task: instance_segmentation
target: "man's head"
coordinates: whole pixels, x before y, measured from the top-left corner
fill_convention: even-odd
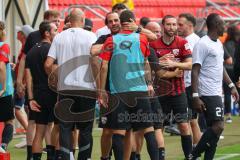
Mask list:
[[[58,28],[60,25],[60,12],[56,10],[48,10],[44,12],[44,22],[45,20],[55,23],[55,24]]]
[[[5,41],[6,36],[5,25],[3,21],[0,21],[0,42]]]
[[[140,24],[144,29],[146,26],[150,21],[150,18],[146,17],[142,17],[140,20]]]
[[[181,36],[186,37],[194,32],[194,28],[196,24],[196,20],[194,16],[192,14],[188,13],[182,13],[184,14],[180,14],[178,20],[178,35]]]
[[[213,14],[208,15],[206,22],[209,34],[211,32],[212,32],[216,33],[218,36],[222,36],[224,32],[224,25],[225,25],[224,21],[221,16],[215,13],[211,13]]]
[[[115,12],[111,12],[106,15],[105,24],[110,29],[112,34],[115,34],[119,32],[121,27],[120,22],[119,15]]]
[[[29,25],[25,25],[21,27],[18,26],[17,29],[18,30],[17,35],[17,39],[21,41],[27,40],[26,39],[30,33],[34,31],[32,27]]]
[[[135,21],[135,16],[133,12],[129,10],[126,10],[121,13],[119,19],[120,17],[120,23],[123,24],[125,22],[130,22]]]
[[[85,23],[85,16],[84,12],[80,9],[77,8],[73,10],[70,12],[70,18],[69,18],[71,25],[71,27],[79,27],[83,28]]]
[[[119,14],[119,15],[123,12],[121,11],[127,10],[127,7],[122,3],[119,3],[115,4],[112,8],[112,12],[115,12]]]
[[[176,17],[175,17],[171,15],[165,15],[167,16],[163,17],[162,22],[163,27],[164,35],[171,37],[175,36],[177,32],[177,21]]]
[[[240,25],[238,24],[233,24],[229,26],[227,30],[227,35],[228,33],[227,40],[236,41],[234,42],[239,42],[240,38]]]
[[[57,27],[58,26],[54,25],[56,24],[48,21],[44,21],[40,24],[39,29],[40,33],[42,38],[43,39],[47,40],[52,41],[55,36],[58,32]]]
[[[159,38],[161,37],[161,25],[160,27],[159,23],[155,22],[150,22],[144,27],[147,29],[151,31]]]

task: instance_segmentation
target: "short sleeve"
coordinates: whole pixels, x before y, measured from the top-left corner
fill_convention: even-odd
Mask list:
[[[54,59],[57,59],[57,54],[56,56],[57,52],[57,37],[54,38],[48,53],[48,56]]]
[[[190,44],[185,40],[184,40],[182,44],[183,44],[181,50],[182,55],[183,59],[190,58],[192,57],[192,53]]]
[[[148,59],[151,69],[155,71],[156,72],[161,69],[161,68],[159,64],[159,60],[155,53],[154,49],[150,47],[150,56],[149,54]]]
[[[10,50],[9,45],[7,44],[3,44],[0,48],[0,61],[7,63],[9,62]]]
[[[144,57],[148,57],[150,54],[149,44],[148,40],[146,36],[142,34],[140,34],[140,44],[141,50],[144,56]]]
[[[111,36],[112,37],[108,37],[104,44],[102,49],[103,51],[104,52],[100,53],[99,57],[104,60],[108,61],[110,60],[112,55],[114,45],[113,47],[113,37]]]
[[[197,43],[194,48],[193,51],[193,55],[192,53],[193,57],[193,64],[200,64],[202,66],[203,63],[207,55],[207,51],[206,46],[202,43]]]
[[[105,44],[104,43],[106,40],[110,35],[102,35],[102,37],[101,35],[93,45],[101,44]]]

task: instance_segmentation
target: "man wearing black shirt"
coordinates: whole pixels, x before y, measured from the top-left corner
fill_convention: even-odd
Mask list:
[[[29,34],[28,39],[27,37],[26,42],[23,51],[24,53],[19,63],[19,67],[17,81],[17,94],[21,97],[23,97],[25,94],[25,86],[23,85],[23,81],[25,64],[26,56],[31,48],[42,40],[42,38],[39,30],[38,30]],[[28,120],[29,120],[28,124],[27,135],[26,133],[27,139],[27,160],[30,160],[32,156],[32,142],[35,132],[35,121],[34,123],[35,118],[34,111],[33,113],[30,109],[29,111]],[[54,10],[48,10],[44,12],[44,20],[46,20],[52,22],[58,27],[60,26],[60,14],[58,11]],[[48,132],[46,135],[46,143],[49,144],[51,143],[47,140],[51,138],[51,132]],[[26,94],[25,101],[25,105],[29,105],[27,96]],[[49,128],[52,128],[52,126],[49,126]]]
[[[28,98],[31,110],[35,111],[36,133],[33,142],[33,146],[32,150],[33,154],[33,160],[40,160],[42,152],[42,143],[48,124],[53,122],[54,118],[53,109],[56,102],[56,94],[48,88],[48,77],[44,69],[44,63],[47,57],[48,52],[50,48],[51,43],[54,37],[57,33],[57,26],[53,23],[47,22],[45,21],[40,24],[39,31],[43,40],[38,44],[33,47],[28,53],[26,60],[26,72],[27,88]],[[48,159],[53,158],[48,153]]]

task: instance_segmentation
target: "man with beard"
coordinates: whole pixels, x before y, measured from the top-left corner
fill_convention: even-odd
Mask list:
[[[184,74],[184,80],[186,89],[186,93],[188,100],[189,113],[190,125],[192,131],[193,141],[194,148],[199,141],[201,137],[201,132],[198,123],[198,115],[196,111],[194,109],[192,103],[192,96],[191,77],[191,71],[185,71]],[[178,35],[181,36],[187,40],[189,44],[191,50],[192,52],[195,45],[199,40],[200,38],[194,32],[194,28],[196,24],[196,20],[193,15],[192,15],[188,13],[182,13],[184,14],[180,14],[178,20]]]
[[[208,127],[206,131],[205,131],[196,147],[192,152],[191,160],[196,160],[203,152],[205,153],[204,158],[206,160],[212,160],[214,157],[218,141],[220,136],[223,131],[224,127],[224,110],[221,96],[222,92],[222,79],[226,82],[231,89],[231,93],[237,102],[239,98],[235,85],[232,82],[223,66],[223,62],[224,52],[222,44],[218,38],[223,35],[224,29],[224,21],[218,14],[214,13],[208,16],[206,22],[208,30],[208,34],[200,39],[193,49],[193,61],[192,78],[192,82],[191,80],[193,95],[192,93],[193,101],[193,105],[197,111],[202,112],[205,114],[206,119]]]
[[[92,70],[96,76],[98,75],[100,68],[100,64],[97,55],[99,55],[104,42],[105,42],[107,38],[118,33],[119,32],[121,27],[120,23],[119,16],[116,12],[111,12],[106,15],[105,23],[111,31],[111,34],[105,35],[101,35],[103,36],[99,37],[95,44],[92,46],[91,53],[93,57],[91,58],[92,60]],[[101,117],[100,118],[100,125],[99,123],[100,128],[103,128],[103,133],[101,138],[102,152],[102,159],[107,159],[109,155],[109,151],[111,147],[111,144],[116,145],[114,136],[113,139],[109,135],[113,133],[112,132],[116,133],[119,131],[109,120],[105,120],[111,118],[113,114],[117,112],[120,110],[118,109],[117,109],[113,111],[114,113],[108,113],[108,114]],[[125,159],[129,159],[129,158],[131,151],[131,144],[130,146],[131,140],[131,132],[127,132],[126,138],[125,139],[124,158]],[[141,33],[146,35],[147,36],[149,40],[154,40],[157,38],[156,37],[153,33],[148,30],[142,28]],[[128,23],[123,26],[124,27],[131,28],[131,30],[137,30],[138,26],[133,22],[132,23]],[[110,89],[106,88],[107,92]],[[103,122],[106,121],[105,123]]]
[[[26,58],[26,77],[28,97],[29,103],[31,110],[36,112],[35,113],[36,133],[34,137],[32,150],[33,156],[33,160],[40,160],[42,153],[42,142],[49,124],[52,124],[54,120],[54,116],[53,109],[57,99],[56,93],[50,90],[48,86],[48,77],[44,69],[44,63],[47,58],[47,55],[51,45],[53,39],[57,33],[57,28],[55,24],[45,21],[40,24],[39,29],[40,35],[41,33],[42,40],[39,44],[35,45],[29,52]],[[53,154],[53,149],[52,152],[47,155],[49,160],[54,158],[49,154]]]
[[[149,44],[155,51],[160,60],[160,62],[164,69],[168,71],[174,71],[175,69],[186,70],[191,70],[192,64],[191,51],[187,41],[180,37],[176,36],[177,28],[177,20],[173,15],[168,15],[163,18],[162,22],[163,28],[163,36],[156,41]],[[187,98],[185,93],[185,89],[183,76],[178,77],[168,78],[165,79],[172,84],[169,86],[162,83],[157,84],[159,87],[157,91],[156,91],[158,95],[165,95],[159,98],[163,111],[164,115],[168,117],[172,112],[177,123],[181,134],[182,147],[185,157],[188,158],[192,150],[192,139],[190,133],[190,129],[188,123],[188,109]]]

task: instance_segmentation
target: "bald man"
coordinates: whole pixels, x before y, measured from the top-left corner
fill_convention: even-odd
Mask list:
[[[90,91],[95,92],[94,83],[92,76],[88,73],[89,63],[88,61],[80,61],[86,58],[86,56],[90,55],[90,49],[92,45],[96,40],[95,34],[89,31],[83,29],[84,25],[85,17],[84,13],[79,9],[74,9],[70,14],[70,18],[71,28],[65,30],[56,36],[53,42],[49,52],[48,57],[45,63],[45,69],[48,75],[52,72],[52,67],[56,59],[60,68],[58,71],[58,86],[57,90],[62,93],[67,90],[68,92],[68,96],[64,95],[59,95],[59,100],[60,102],[67,99],[70,99],[75,102],[70,106],[62,105],[66,108],[71,108],[71,113],[63,113],[66,115],[60,119],[60,147],[62,155],[62,159],[66,160],[70,160],[70,152],[72,148],[71,133],[74,126],[80,130],[79,140],[79,147],[78,160],[84,160],[91,159],[92,145],[92,135],[93,119],[75,120],[67,120],[72,122],[66,123],[66,118],[72,117],[72,112],[82,113],[94,109],[96,101],[97,100],[85,97],[76,95],[70,95],[74,91],[81,91],[86,92]],[[79,67],[76,71],[76,67],[85,65],[87,67]],[[58,107],[58,111],[61,110],[61,104]],[[67,63],[68,66],[63,66]],[[69,70],[70,67],[73,70]],[[83,91],[83,85],[85,89]],[[80,118],[82,116],[77,116]],[[88,115],[91,117],[92,115]]]
[[[158,38],[162,37],[161,36],[161,25],[160,27],[159,23],[155,22],[150,22],[144,27],[147,29],[153,32],[157,37]]]

